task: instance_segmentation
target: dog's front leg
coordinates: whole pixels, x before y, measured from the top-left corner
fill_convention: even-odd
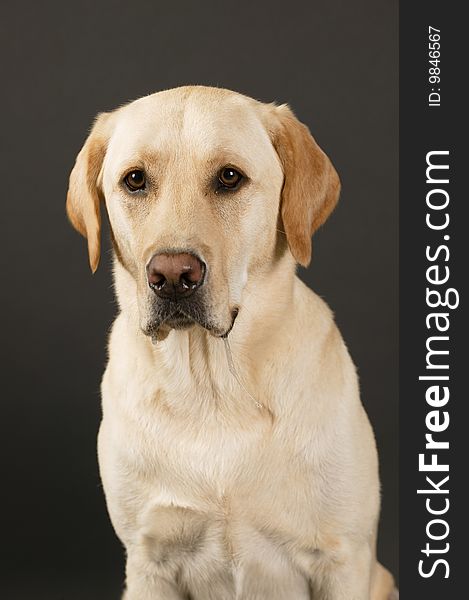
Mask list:
[[[184,600],[185,596],[178,588],[176,580],[176,568],[170,564],[158,564],[142,554],[139,550],[133,550],[128,553],[126,568],[126,590],[122,600]]]
[[[350,549],[346,552],[332,558],[321,565],[312,581],[313,598],[319,600],[370,600],[371,575],[374,562],[374,556],[368,545],[364,544],[358,548]]]

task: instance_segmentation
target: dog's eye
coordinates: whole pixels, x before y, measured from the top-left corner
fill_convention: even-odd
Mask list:
[[[127,174],[124,178],[124,182],[130,191],[142,190],[145,186],[146,181],[144,172],[140,170],[133,170]]]
[[[224,167],[219,173],[218,180],[222,188],[232,189],[236,187],[242,179],[243,177],[238,171],[231,167]]]

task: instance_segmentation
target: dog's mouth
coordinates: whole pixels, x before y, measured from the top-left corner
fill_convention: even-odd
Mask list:
[[[220,338],[227,338],[233,327],[239,311],[238,307],[231,309],[231,317],[228,327],[221,326],[208,314],[206,309],[197,303],[167,302],[162,306],[158,307],[154,313],[151,319],[143,329],[144,333],[150,336],[154,342],[165,338],[170,330],[183,330],[197,325],[208,331],[212,336]]]

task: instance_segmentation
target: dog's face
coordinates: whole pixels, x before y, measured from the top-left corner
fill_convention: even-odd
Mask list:
[[[216,336],[227,336],[241,306],[243,290],[247,282],[267,274],[277,259],[285,234],[291,252],[298,262],[306,265],[311,258],[311,233],[325,220],[337,201],[340,186],[337,175],[330,162],[314,141],[306,127],[300,124],[286,106],[267,105],[230,91],[203,87],[187,87],[158,93],[138,100],[114,112],[99,116],[71,174],[67,207],[72,223],[88,240],[91,268],[95,270],[99,260],[100,201],[105,200],[117,258],[135,281],[141,327],[145,333],[153,335],[160,329],[189,327],[196,322]]]

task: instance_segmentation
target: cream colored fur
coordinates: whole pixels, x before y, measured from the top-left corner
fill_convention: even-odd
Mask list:
[[[103,417],[98,442],[100,468],[111,521],[128,554],[125,600],[304,600],[388,600],[394,587],[390,574],[375,560],[376,530],[380,504],[377,457],[372,430],[360,401],[356,371],[327,305],[295,276],[295,260],[307,263],[311,254],[310,235],[332,209],[338,196],[338,179],[329,161],[286,106],[266,105],[226,90],[189,86],[145,97],[98,119],[71,175],[68,209],[72,222],[88,239],[91,266],[96,269],[99,253],[99,202],[105,200],[115,243],[115,285],[120,309],[109,340],[109,361],[102,382]],[[198,252],[208,265],[209,310],[215,327],[211,332],[197,324],[183,331],[161,327],[156,346],[147,334],[151,323],[153,295],[146,282],[145,265],[156,250],[187,247]],[[226,164],[239,166],[250,180],[239,192],[220,195],[210,188],[217,169]],[[151,182],[151,192],[141,198],[131,198],[121,186],[122,176],[129,168],[143,168]],[[240,309],[228,341],[237,374],[230,368],[222,333],[228,329],[234,305]]]

